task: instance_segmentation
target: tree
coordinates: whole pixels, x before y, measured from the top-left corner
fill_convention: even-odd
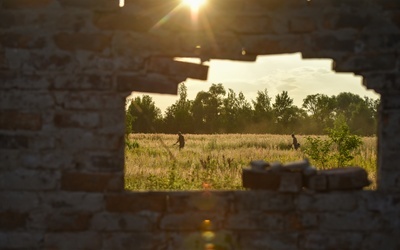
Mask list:
[[[144,95],[141,97],[137,97],[132,100],[129,106],[127,111],[132,118],[132,131],[137,132],[147,133],[154,132],[155,128],[161,120],[161,113],[160,109],[156,107],[154,102],[149,95]]]
[[[264,91],[259,91],[257,92],[257,96],[255,102],[254,100],[252,101],[254,108],[254,121],[259,122],[263,120],[268,120],[272,119],[272,115],[271,98],[269,97],[267,89],[262,90]]]
[[[214,84],[210,87],[208,92],[201,91],[197,95],[193,103],[192,109],[194,124],[198,132],[214,133],[219,132],[221,125],[221,121],[218,119],[221,114],[223,101],[223,96],[227,93],[220,82],[219,84]]]
[[[164,119],[163,119],[165,127],[164,129],[168,132],[172,133],[176,133],[178,131],[182,131],[185,133],[194,132],[193,127],[193,116],[191,111],[193,103],[194,102],[187,99],[187,88],[184,83],[181,83],[178,90],[179,98],[174,104],[167,108]]]
[[[289,97],[287,91],[284,91],[280,94],[276,95],[274,104],[272,106],[275,119],[276,127],[275,131],[279,133],[284,133],[282,132],[291,133],[295,127],[296,128],[299,124],[301,110],[293,105],[293,99]]]
[[[321,133],[325,127],[332,126],[334,119],[335,101],[335,97],[329,97],[323,94],[315,94],[313,95],[308,95],[303,101],[302,107],[307,113],[310,117],[310,121],[308,122],[308,126],[312,127],[317,133]]]

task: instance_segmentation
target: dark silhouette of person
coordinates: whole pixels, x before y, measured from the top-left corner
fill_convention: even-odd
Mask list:
[[[300,146],[300,145],[297,140],[297,139],[294,134],[290,135],[292,136],[293,142],[292,143],[295,150],[297,150]]]
[[[181,150],[185,145],[185,141],[184,137],[181,132],[178,132],[178,137],[177,141],[174,145],[178,143],[179,143],[179,150]]]

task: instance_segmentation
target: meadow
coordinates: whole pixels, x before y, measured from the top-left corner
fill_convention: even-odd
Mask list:
[[[185,134],[186,146],[180,151],[177,145],[173,145],[177,139],[177,135],[171,134],[130,134],[128,138],[130,142],[134,142],[138,147],[129,149],[125,147],[125,188],[131,190],[200,190],[204,189],[221,190],[236,190],[243,189],[241,176],[243,167],[247,167],[252,160],[264,160],[268,162],[278,161],[284,163],[300,160],[306,157],[301,149],[295,150],[288,148],[291,143],[291,135],[253,134],[219,134],[207,135]],[[372,184],[366,189],[376,189],[376,164],[377,160],[376,145],[376,137],[362,137],[363,143],[359,150],[353,154],[354,158],[348,166],[359,166],[366,169]],[[305,143],[305,136],[297,135],[300,144]],[[311,164],[320,169],[322,168],[316,165],[310,160]]]

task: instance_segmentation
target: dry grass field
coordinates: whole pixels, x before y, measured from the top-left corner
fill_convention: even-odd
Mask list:
[[[177,139],[177,135],[165,134],[130,134],[129,141],[135,141],[139,144],[139,148],[125,149],[125,185],[127,189],[134,190],[199,190],[203,189],[226,190],[243,189],[241,178],[242,168],[248,166],[250,161],[263,159],[268,162],[278,161],[283,163],[300,160],[306,157],[301,150],[286,149],[287,145],[291,145],[291,135],[253,134],[229,134],[199,135],[189,134],[185,135],[186,144],[184,149],[180,151],[177,145],[173,145]],[[358,152],[354,153],[354,158],[350,165],[355,166],[360,166],[366,169],[372,182],[368,189],[376,189],[376,137],[362,137],[363,144]],[[300,143],[305,142],[305,136],[297,136]],[[311,164],[320,169],[312,161]]]

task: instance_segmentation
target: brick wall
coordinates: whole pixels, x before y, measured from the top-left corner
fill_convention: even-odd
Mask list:
[[[124,8],[118,8],[118,0],[0,0],[0,249],[67,249],[275,249],[400,249],[400,168],[400,74],[398,53],[400,49],[400,2],[393,0],[210,0],[207,8],[203,9],[196,26],[190,22],[190,12],[184,8],[176,8],[179,0],[126,0]],[[125,98],[133,91],[140,91],[175,94],[179,83],[188,78],[207,79],[208,66],[173,61],[172,57],[190,57],[254,61],[258,55],[290,53],[301,52],[304,58],[330,58],[334,60],[333,69],[338,72],[352,72],[363,77],[365,86],[381,94],[378,139],[378,191],[366,191],[322,193],[307,192],[289,193],[253,191],[186,192],[124,192],[123,174],[124,156],[124,114]]]

